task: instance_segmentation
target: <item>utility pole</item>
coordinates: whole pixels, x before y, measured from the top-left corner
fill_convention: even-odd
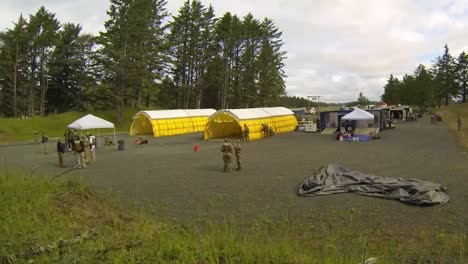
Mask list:
[[[317,103],[316,108],[318,108],[319,104],[320,96],[307,96],[308,100],[308,108],[310,108],[310,101],[315,102]]]

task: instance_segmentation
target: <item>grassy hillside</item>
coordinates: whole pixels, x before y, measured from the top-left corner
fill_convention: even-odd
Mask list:
[[[31,140],[33,139],[32,131],[35,127],[39,132],[39,136],[41,136],[43,131],[45,131],[49,137],[63,137],[67,125],[88,113],[76,112],[69,112],[61,114],[53,114],[46,117],[39,117],[27,119],[0,118],[0,143]],[[126,109],[124,113],[124,121],[122,125],[116,128],[117,131],[128,131],[133,115],[139,110],[135,109]],[[108,111],[92,112],[90,113],[95,115],[111,122],[116,123],[116,116],[115,111],[109,110]],[[102,130],[102,133],[111,133],[111,130]]]
[[[463,104],[458,104],[450,105],[447,107],[443,107],[437,111],[442,117],[444,122],[446,122],[451,131],[455,135],[462,145],[468,148],[468,103]],[[462,121],[462,128],[460,132],[458,132],[457,127],[457,118],[460,117]]]
[[[320,221],[295,229],[288,219],[277,221],[262,218],[240,226],[239,219],[213,223],[208,220],[187,225],[167,220],[157,220],[157,216],[149,217],[140,211],[125,211],[91,193],[85,185],[77,179],[58,182],[46,176],[27,177],[19,173],[0,171],[0,195],[2,202],[0,213],[0,263],[18,260],[22,263],[93,263],[283,263],[360,263],[371,257],[378,257],[378,264],[387,263],[466,263],[468,250],[466,235],[463,229],[446,232],[439,230],[428,230],[417,237],[389,233],[384,226],[366,227],[365,223],[354,223],[355,211],[320,217]]]

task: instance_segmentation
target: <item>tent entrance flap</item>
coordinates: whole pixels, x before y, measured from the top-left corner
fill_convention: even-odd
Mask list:
[[[153,126],[150,120],[144,115],[139,115],[134,121],[132,124],[131,135],[153,135]]]
[[[236,137],[242,137],[242,130],[240,125],[238,121],[230,115],[226,113],[223,113],[218,115],[214,118],[209,121],[207,125],[207,130],[210,135],[209,139],[210,138],[215,138]]]

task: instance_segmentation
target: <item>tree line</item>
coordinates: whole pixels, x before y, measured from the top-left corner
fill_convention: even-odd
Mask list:
[[[278,105],[285,101],[284,63],[286,56],[283,46],[282,33],[270,18],[259,19],[250,14],[241,18],[228,12],[218,18],[211,6],[204,6],[199,0],[187,0],[174,16],[167,12],[165,0],[111,0],[107,13],[109,18],[104,24],[105,30],[96,36],[83,33],[81,24],[61,23],[54,14],[42,6],[34,13],[25,18],[22,14],[12,27],[0,33],[0,115],[14,117],[44,115],[53,112],[116,109],[117,119],[121,123],[123,110],[127,107],[150,108],[235,108],[269,106]],[[301,100],[292,99],[286,101],[297,103]]]
[[[445,45],[443,54],[435,59],[429,69],[425,66],[421,64],[414,70],[413,74],[405,74],[401,80],[391,74],[384,88],[384,93],[381,99],[389,104],[401,104],[416,105],[422,107],[440,107],[442,104],[447,105],[451,102],[456,101],[466,102],[467,96],[466,92],[468,79],[468,54],[461,52],[456,58],[450,54],[449,47]]]

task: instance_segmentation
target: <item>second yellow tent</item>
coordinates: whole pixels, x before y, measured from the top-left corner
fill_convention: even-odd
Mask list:
[[[294,131],[298,124],[293,112],[287,108],[281,107],[272,107],[270,108],[258,108],[236,109],[230,109],[220,110],[210,116],[206,125],[204,137],[206,139],[232,137],[242,137],[242,133],[244,132],[244,124],[248,125],[250,132],[250,140],[259,139],[263,137],[262,124],[266,124],[273,129],[275,133],[282,133]]]

